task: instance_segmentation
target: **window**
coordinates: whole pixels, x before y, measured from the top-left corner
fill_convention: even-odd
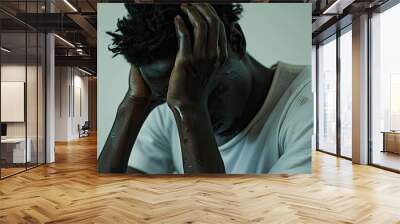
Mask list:
[[[397,5],[379,14],[375,14],[371,19],[371,38],[372,42],[371,57],[372,61],[371,82],[371,97],[370,101],[371,105],[370,117],[371,123],[371,139],[372,143],[371,158],[373,164],[397,170],[400,170],[400,76],[400,65],[399,61],[400,43],[400,31],[397,26],[400,22],[400,5]]]
[[[318,108],[318,149],[324,151],[332,153],[336,153],[336,90],[336,42],[335,35],[326,42],[326,43],[319,45],[318,52]]]
[[[340,154],[345,157],[352,158],[352,38],[351,25],[348,30],[342,31],[344,32],[340,37]]]

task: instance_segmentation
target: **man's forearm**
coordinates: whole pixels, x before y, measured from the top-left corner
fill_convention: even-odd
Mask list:
[[[98,172],[126,172],[128,162],[131,152],[134,143],[142,125],[149,112],[147,109],[149,106],[149,100],[142,98],[135,98],[127,93],[124,99],[118,108],[117,114],[112,128],[102,151],[98,160]]]
[[[213,132],[207,110],[202,108],[198,109],[191,109],[183,107],[169,106],[173,112],[178,128],[181,146],[184,171],[186,173],[225,173],[225,169]]]

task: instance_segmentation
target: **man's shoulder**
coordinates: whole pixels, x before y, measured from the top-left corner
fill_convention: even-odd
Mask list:
[[[296,65],[284,63],[280,63],[281,72],[286,74],[280,74],[283,76],[291,76],[292,81],[288,85],[285,89],[286,100],[285,107],[286,113],[282,122],[289,123],[299,123],[308,122],[313,119],[313,98],[311,82],[311,70],[310,66],[304,65]]]
[[[280,61],[279,61],[270,67],[273,71],[274,69],[275,75],[286,76],[294,76],[295,79],[299,76],[303,76],[304,79],[311,81],[311,66],[309,65],[293,64]]]

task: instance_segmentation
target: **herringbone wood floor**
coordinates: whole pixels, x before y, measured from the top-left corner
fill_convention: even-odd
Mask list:
[[[336,158],[316,151],[313,155],[313,175],[281,176],[222,176],[178,177],[174,176],[138,177],[119,175],[98,175],[95,168],[96,158],[96,144],[94,136],[83,140],[64,144],[57,144],[56,151],[57,163],[40,167],[7,179],[0,181],[0,223],[375,223],[400,223],[400,175],[368,166],[352,165],[350,161]]]

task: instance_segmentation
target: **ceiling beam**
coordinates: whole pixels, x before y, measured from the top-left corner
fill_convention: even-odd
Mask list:
[[[77,24],[77,25],[81,27],[84,32],[88,35],[88,39],[87,37],[86,40],[90,45],[91,46],[96,46],[97,30],[88,22],[86,18],[79,14],[68,14],[67,16]]]
[[[331,16],[324,15],[326,16],[321,16],[317,17],[316,21],[312,23],[312,31],[313,33],[317,31],[329,21],[333,18],[336,16],[333,16],[329,15]]]
[[[74,66],[87,67],[94,71],[96,70],[97,63],[95,62],[97,61],[95,57],[87,56],[55,56],[55,65],[58,66]]]
[[[354,2],[356,1],[354,0],[337,0],[333,2],[329,5],[323,10],[323,14],[342,14],[344,10],[345,9]]]

